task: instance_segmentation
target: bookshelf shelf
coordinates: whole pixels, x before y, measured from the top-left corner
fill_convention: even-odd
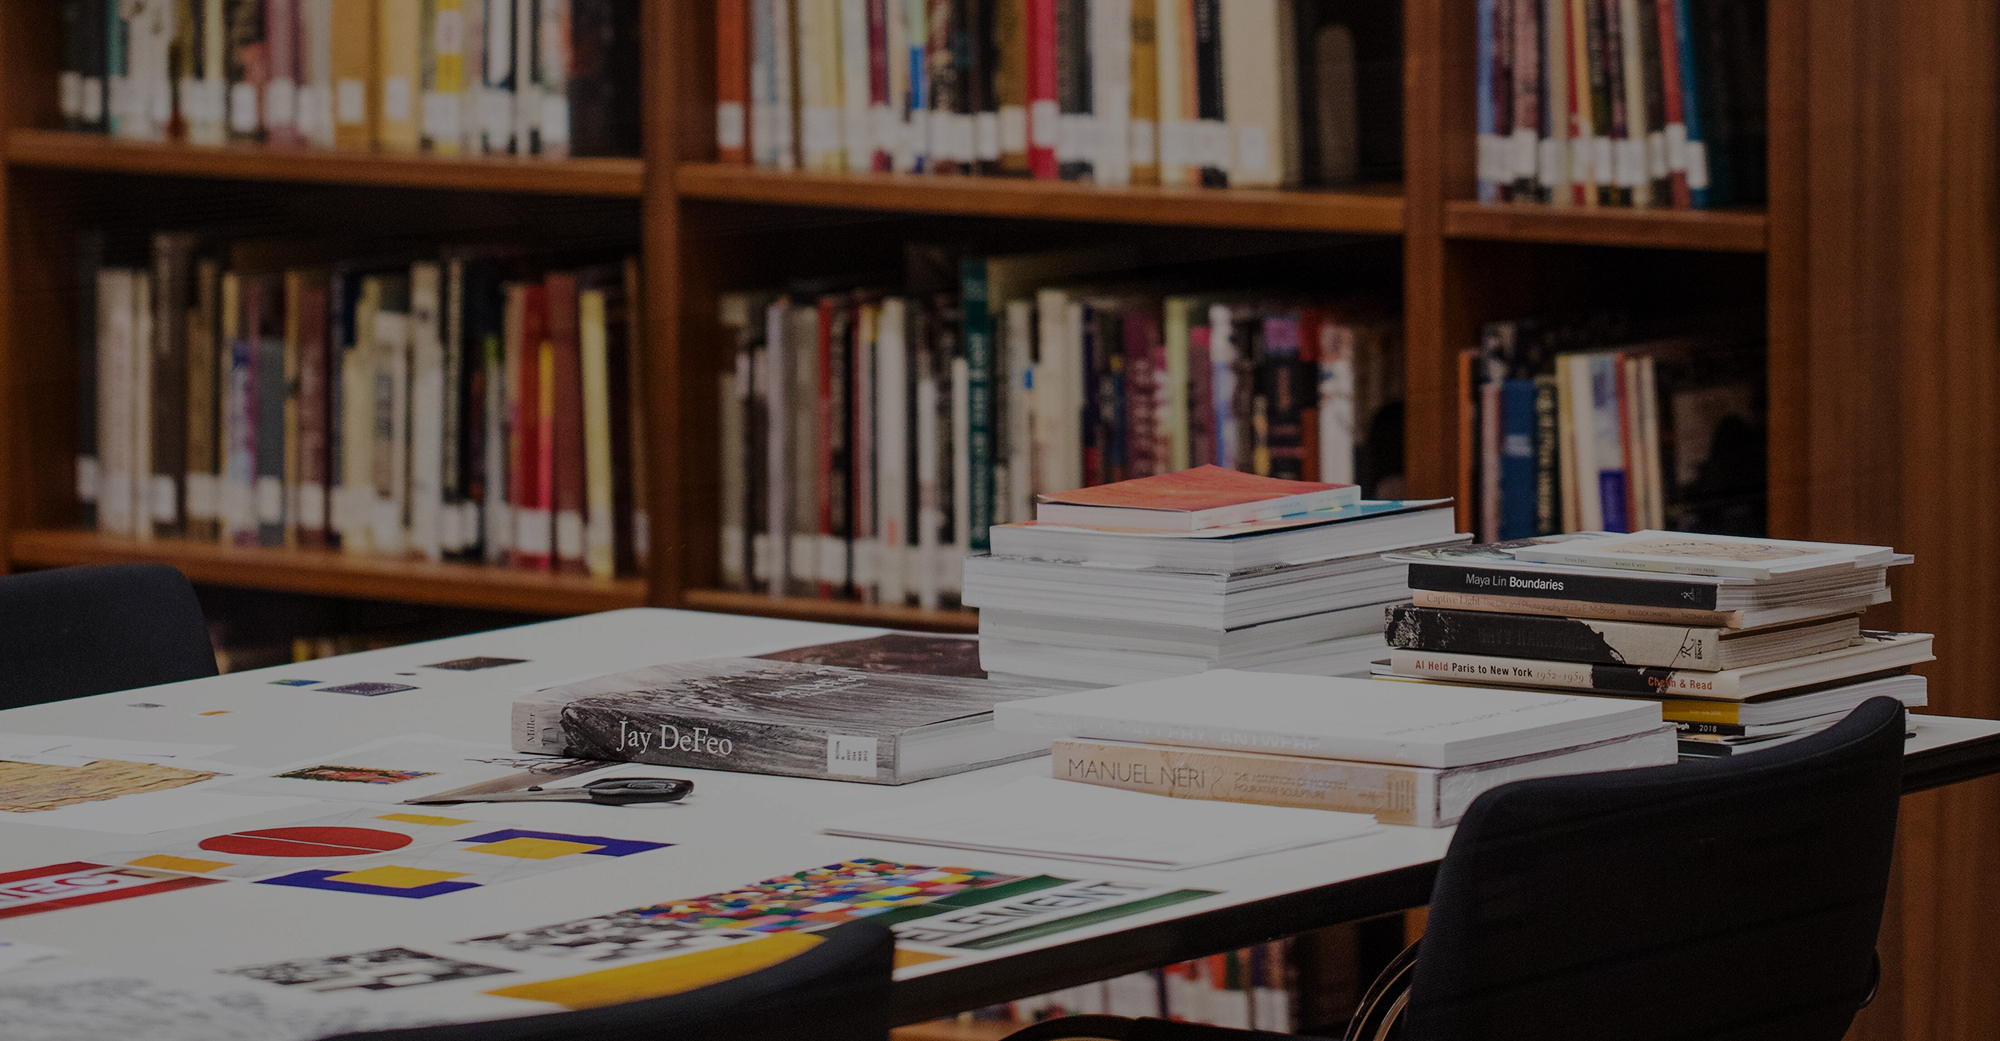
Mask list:
[[[197,583],[319,595],[544,614],[566,615],[641,606],[647,601],[644,581],[634,578],[609,580],[458,563],[438,563],[284,548],[240,547],[164,539],[145,541],[74,529],[32,529],[13,532],[8,551],[9,564],[42,567],[116,563],[155,562],[173,565]]]
[[[735,165],[696,163],[679,165],[675,176],[678,195],[690,199],[1006,218],[1390,235],[1402,234],[1404,208],[1400,185],[1367,186],[1347,191],[1299,191],[1141,187],[1103,188],[1090,185],[1013,178],[878,174],[830,174],[774,171]]]
[[[856,602],[807,598],[773,598],[762,594],[710,589],[695,589],[684,592],[681,606],[691,609],[789,618],[831,623],[943,632],[976,632],[978,614],[970,610],[927,610],[909,607],[861,604]]]
[[[1445,238],[1756,253],[1768,250],[1770,221],[1762,210],[1679,211],[1675,210],[1579,209],[1523,204],[1492,204],[1461,200],[1446,203],[1443,227]]]
[[[19,128],[7,134],[6,153],[8,165],[18,167],[228,179],[541,194],[637,198],[642,195],[643,161],[631,158],[591,158],[552,160],[475,157],[464,158],[314,150],[281,150],[255,146],[209,146],[117,140],[97,135]]]

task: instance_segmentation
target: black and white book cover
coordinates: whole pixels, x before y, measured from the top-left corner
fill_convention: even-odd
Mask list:
[[[513,705],[514,747],[520,751],[681,767],[896,784],[1027,756],[1037,750],[991,728],[993,704],[1051,692],[1045,688],[958,676],[879,671],[763,658],[718,658],[652,666],[522,695]]]

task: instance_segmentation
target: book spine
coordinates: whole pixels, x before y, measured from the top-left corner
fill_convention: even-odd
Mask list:
[[[1131,97],[1131,0],[1091,0],[1088,6],[1090,107],[1094,122],[1094,144],[1089,159],[1094,183],[1121,187],[1131,183],[1130,127]]]
[[[270,547],[285,544],[285,415],[289,392],[285,369],[284,298],[282,283],[275,278],[259,276],[245,280],[247,300],[246,330],[255,353],[253,438],[254,468],[254,527],[256,544]]]
[[[1440,563],[1414,563],[1409,566],[1408,584],[1414,589],[1474,595],[1495,595],[1534,599],[1579,601],[1634,606],[1715,611],[1719,586],[1706,583],[1646,580],[1567,572],[1481,568],[1477,566]]]
[[[149,464],[149,518],[155,535],[167,538],[184,533],[183,489],[187,467],[189,326],[195,243],[191,235],[164,233],[154,237],[152,358],[151,392],[152,454]]]
[[[302,147],[306,142],[299,129],[298,90],[300,79],[300,44],[301,34],[299,0],[267,0],[266,11],[267,44],[266,59],[268,64],[262,97],[266,143],[276,147]]]
[[[1536,535],[1538,499],[1536,476],[1536,448],[1538,421],[1538,386],[1534,380],[1514,379],[1501,383],[1499,428],[1501,439],[1499,450],[1500,509],[1498,538],[1505,541]]]
[[[1496,40],[1496,6],[1509,0],[1476,0],[1475,130],[1476,136],[1475,166],[1477,198],[1483,202],[1500,202],[1500,165],[1501,145],[1496,133],[1496,109],[1494,65]]]
[[[1691,208],[1692,202],[1688,181],[1688,140],[1683,103],[1682,73],[1677,26],[1677,3],[1673,0],[1647,0],[1655,15],[1654,37],[1657,49],[1656,59],[1659,69],[1664,124],[1662,133],[1668,195],[1663,202],[1677,209]]]
[[[388,152],[416,152],[420,142],[420,124],[416,97],[420,83],[421,0],[377,0],[376,69],[378,84],[375,94],[379,108],[376,124],[376,147]]]
[[[901,118],[899,110],[895,55],[901,34],[895,30],[901,23],[892,9],[897,0],[866,0],[867,55],[870,122],[872,129],[869,169],[878,172],[891,172],[901,132]]]
[[[550,435],[550,443],[544,446],[546,495],[554,511],[556,570],[578,574],[587,573],[585,518],[587,488],[585,430],[577,276],[572,273],[552,273],[547,277],[548,345],[553,386],[542,391],[551,411],[544,411],[545,434]]]
[[[1555,376],[1544,374],[1534,378],[1533,423],[1534,444],[1533,471],[1533,530],[1528,534],[1542,536],[1559,533],[1562,523],[1560,436],[1558,418],[1560,410],[1558,386]]]
[[[999,151],[996,172],[1011,177],[1031,174],[1028,106],[1030,90],[1029,19],[1033,0],[990,0],[993,34],[993,94]]]
[[[584,556],[589,574],[608,579],[616,574],[612,410],[606,292],[595,288],[581,292],[578,299],[584,463],[583,468],[586,486]],[[725,471],[725,484],[741,480],[743,469],[739,461],[733,471]],[[743,440],[740,428],[733,438],[725,438],[741,453]],[[734,497],[738,507],[737,533],[740,542],[742,530],[740,515],[741,491]],[[735,397],[733,389],[725,402]]]
[[[856,295],[851,351],[852,373],[847,432],[851,464],[850,469],[848,553],[856,597],[867,603],[877,603],[879,592],[879,573],[875,523],[878,515],[876,500],[878,453],[875,441],[877,400],[876,381],[880,306],[872,298]]]
[[[1740,629],[1743,619],[1742,612],[1616,604],[1590,600],[1546,599],[1502,595],[1414,589],[1410,595],[1417,606],[1442,609],[1572,617],[1588,617],[1654,624],[1680,624]]]
[[[1189,163],[1199,169],[1199,185],[1206,187],[1229,187],[1229,169],[1234,149],[1226,114],[1226,85],[1224,81],[1223,54],[1222,0],[1191,0],[1188,30],[1193,57],[1191,67],[1195,101]]]
[[[104,267],[95,272],[95,344],[97,355],[95,368],[96,414],[99,426],[96,438],[100,476],[97,492],[97,527],[104,532],[127,535],[133,528],[132,410],[133,326],[133,271]]]
[[[1512,179],[1508,195],[1513,201],[1545,202],[1538,185],[1538,149],[1542,134],[1541,104],[1543,43],[1541,33],[1542,0],[1510,0],[1513,4],[1513,49],[1511,65],[1513,114],[1512,133],[1507,145],[1507,170]]]
[[[1652,625],[1519,614],[1500,614],[1451,611],[1405,605],[1390,607],[1386,639],[1390,647],[1407,650],[1517,658],[1714,671],[1719,670],[1719,629],[1687,626]]]
[[[512,558],[515,566],[531,570],[548,570],[551,564],[553,519],[539,492],[544,431],[541,419],[542,386],[544,375],[542,362],[548,312],[545,286],[531,283],[521,288],[518,361],[515,366],[516,390],[514,397],[514,459],[510,471],[514,476],[513,512],[516,523]]]
[[[1726,698],[1737,697],[1738,677],[1730,672],[1693,672],[1686,670],[1594,663],[1580,663],[1397,649],[1390,654],[1391,669],[1398,675],[1477,683],[1492,683],[1608,693],[1660,696],[1674,694]]]
[[[1055,147],[1059,178],[1066,180],[1092,180],[1097,125],[1092,107],[1094,96],[1092,81],[1095,69],[1092,59],[1088,0],[1055,0],[1055,96],[1059,108],[1058,131]]]
[[[1024,0],[1026,7],[1026,24],[1024,48],[1026,71],[1027,156],[1029,173],[1036,179],[1057,179],[1060,174],[1058,151],[1061,129],[1058,69],[1059,65],[1058,0]]]
[[[1690,0],[1672,0],[1674,11],[1674,39],[1679,71],[1679,90],[1685,134],[1685,162],[1689,207],[1703,210],[1709,206],[1709,165],[1707,136],[1704,132],[1704,119],[1708,114],[1700,102],[1698,85],[1697,60],[1692,46],[1694,35],[1690,22]]]
[[[1438,770],[1275,755],[1252,755],[1104,741],[1056,740],[1051,748],[1051,776],[1060,779],[1169,797],[1373,814],[1380,823],[1434,827],[1447,822],[1437,820]]]
[[[298,482],[295,492],[295,519],[300,547],[323,550],[328,544],[327,503],[329,426],[328,333],[328,287],[324,275],[308,275],[299,291],[298,410]]]
[[[899,783],[899,741],[895,735],[830,735],[826,726],[789,725],[687,715],[645,708],[593,708],[543,702],[525,696],[515,701],[512,710],[513,746],[517,751],[676,767],[888,784]],[[855,764],[872,760],[873,770]]]
[[[964,0],[964,14],[960,36],[966,56],[964,75],[967,84],[966,109],[969,113],[974,172],[988,176],[1000,175],[1003,149],[998,97],[998,79],[1001,73],[996,38],[998,6],[1006,0]]]
[[[467,347],[471,340],[467,319],[468,264],[463,257],[452,257],[441,266],[440,330],[441,402],[440,414],[440,492],[439,541],[442,555],[455,558],[476,543],[477,520],[466,493],[472,480],[468,426],[477,416],[477,401],[470,396],[471,378],[466,363]]]
[[[875,443],[878,447],[877,478],[877,575],[881,602],[901,606],[906,598],[904,562],[909,544],[910,458],[912,447],[908,429],[909,403],[912,392],[909,376],[906,300],[894,297],[883,300],[878,316],[876,393],[877,398]]]
[[[331,39],[333,138],[335,147],[344,150],[366,151],[373,148],[376,135],[376,121],[379,110],[375,39],[377,24],[373,0],[332,0]]]
[[[983,258],[966,258],[961,265],[961,308],[962,334],[967,368],[968,418],[966,449],[968,464],[968,490],[969,550],[974,553],[987,552],[989,542],[988,532],[994,521],[993,483],[995,438],[993,408],[994,354],[987,265]]]
[[[845,166],[850,172],[867,172],[873,168],[875,135],[873,125],[871,47],[869,0],[838,0],[838,48],[841,105],[840,112],[840,129]]]

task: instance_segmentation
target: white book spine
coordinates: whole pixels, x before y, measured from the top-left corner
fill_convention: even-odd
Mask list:
[[[1131,0],[1093,0],[1089,5],[1091,41],[1091,87],[1096,136],[1093,170],[1096,183],[1115,186],[1131,184]]]
[[[841,127],[847,170],[854,172],[865,172],[871,169],[874,149],[874,115],[871,108],[868,0],[838,0],[840,17],[840,48],[842,92]]]
[[[1319,375],[1320,481],[1332,483],[1353,483],[1355,479],[1355,400],[1354,337],[1350,327],[1329,321],[1319,327]]]
[[[876,421],[877,533],[880,547],[877,556],[877,575],[882,603],[903,605],[907,595],[902,564],[909,541],[908,516],[910,474],[907,463],[909,403],[910,396],[907,343],[907,304],[903,299],[891,297],[882,302],[877,332]]]
[[[941,464],[937,422],[939,387],[934,375],[924,371],[918,378],[915,391],[917,488],[918,494],[916,557],[917,596],[920,607],[935,610],[940,602],[935,561],[940,551],[939,538],[942,523],[940,477]]]
[[[1223,95],[1230,148],[1216,162],[1227,169],[1230,187],[1275,187],[1284,183],[1288,157],[1284,107],[1287,36],[1280,7],[1286,0],[1231,0],[1218,4],[1221,16]]]
[[[1588,357],[1579,355],[1567,358],[1569,377],[1563,389],[1565,402],[1572,415],[1573,434],[1567,447],[1573,447],[1571,468],[1576,492],[1578,530],[1592,531],[1602,529],[1602,520],[1592,388],[1591,364]]]
[[[791,356],[786,331],[790,305],[782,298],[768,305],[765,313],[767,357],[770,363],[766,385],[768,393],[766,461],[766,531],[770,546],[769,573],[771,577],[769,592],[774,599],[785,596],[786,577],[790,572],[788,534],[791,524],[790,495],[793,491],[791,478],[790,411]]]
[[[442,560],[441,516],[443,508],[443,413],[445,396],[440,317],[441,271],[438,264],[425,262],[411,266],[411,311],[409,322],[413,374],[410,387],[410,548],[430,560]]]

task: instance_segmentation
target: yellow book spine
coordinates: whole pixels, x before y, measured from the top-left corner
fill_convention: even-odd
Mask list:
[[[1159,149],[1161,112],[1156,0],[1131,0],[1131,95],[1130,118],[1132,183],[1136,185],[1156,185],[1160,183]]]
[[[433,8],[425,40],[427,79],[423,105],[423,138],[428,147],[437,154],[453,155],[461,152],[463,97],[467,87],[465,74],[466,24],[463,7],[465,0],[430,0]]]
[[[1663,719],[1668,722],[1735,724],[1740,723],[1740,704],[1735,702],[1688,699],[1665,699],[1661,701]]]
[[[361,151],[371,150],[375,144],[378,82],[375,66],[377,17],[375,0],[332,0],[330,53],[334,120],[334,142],[337,149]]]
[[[615,575],[615,536],[609,376],[605,293],[601,290],[588,290],[579,295],[579,336],[584,420],[586,471],[586,562],[592,576],[609,578]]]
[[[420,84],[421,0],[377,0],[376,67],[378,73],[376,143],[381,150],[395,152],[416,152],[420,144],[416,94]]]

